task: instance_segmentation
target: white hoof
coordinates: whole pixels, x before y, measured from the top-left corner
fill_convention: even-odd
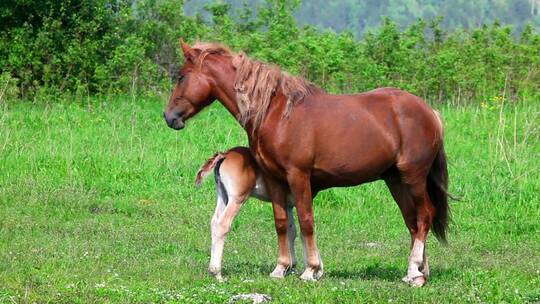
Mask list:
[[[300,277],[302,280],[307,281],[316,281],[320,279],[322,277],[323,273],[323,269],[321,268],[315,270],[311,267],[307,267],[309,268],[306,268],[302,275]]]
[[[401,280],[404,282],[408,284],[412,287],[421,287],[425,285],[427,281],[427,279],[423,276],[412,277],[406,276]]]
[[[283,265],[279,264],[277,264],[274,270],[270,273],[270,277],[275,278],[283,278],[288,274],[289,268]]]
[[[223,282],[224,280],[221,274],[221,269],[219,268],[210,266],[208,270],[209,274],[213,276],[218,282]]]
[[[222,277],[221,273],[220,273],[216,275],[215,278],[217,281],[221,283],[225,281],[226,280]]]

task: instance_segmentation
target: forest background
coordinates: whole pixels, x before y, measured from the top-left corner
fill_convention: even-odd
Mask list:
[[[272,0],[262,1],[185,1],[180,0],[140,1],[131,0],[119,1],[100,0],[44,1],[10,0],[0,3],[0,82],[3,99],[52,100],[67,96],[83,97],[125,94],[138,95],[167,95],[182,60],[178,47],[178,38],[183,37],[190,42],[201,40],[224,42],[235,50],[245,50],[250,56],[279,65],[290,72],[302,76],[332,92],[359,92],[382,86],[396,86],[410,91],[432,102],[463,104],[483,102],[487,104],[502,96],[510,100],[537,97],[540,84],[540,67],[539,0],[493,0],[473,1],[455,0],[315,1]]]

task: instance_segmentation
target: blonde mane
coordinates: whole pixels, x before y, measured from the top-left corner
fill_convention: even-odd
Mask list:
[[[236,70],[236,76],[234,82],[234,89],[236,93],[236,100],[240,113],[238,119],[240,123],[244,126],[251,121],[253,130],[258,129],[269,108],[272,98],[278,91],[287,97],[287,110],[284,116],[287,117],[292,110],[293,106],[301,101],[306,96],[319,89],[304,79],[300,77],[293,76],[281,70],[278,66],[264,63],[259,61],[248,58],[244,53],[235,54],[227,47],[223,45],[215,43],[201,43],[194,44],[193,48],[202,51],[198,58],[196,65],[201,66],[206,56],[212,54],[228,55],[233,57],[232,63]]]

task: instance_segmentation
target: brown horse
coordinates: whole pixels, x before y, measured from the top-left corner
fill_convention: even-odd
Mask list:
[[[327,188],[350,186],[383,179],[400,209],[411,236],[411,251],[407,273],[403,280],[414,286],[423,286],[429,274],[425,244],[430,227],[438,239],[444,241],[448,222],[447,184],[448,180],[446,158],[443,148],[443,127],[439,116],[420,98],[402,90],[391,88],[383,88],[356,95],[331,95],[304,80],[281,71],[278,67],[255,61],[242,54],[236,54],[220,44],[199,43],[192,47],[182,41],[181,45],[186,62],[180,70],[178,81],[163,115],[169,127],[178,130],[184,128],[186,120],[192,117],[217,98],[241,124],[247,132],[251,152],[260,168],[273,180],[272,184],[287,186],[294,198],[302,234],[306,243],[306,268],[301,277],[306,280],[316,280],[323,274],[323,266],[315,240],[312,200],[319,191]],[[279,248],[278,264],[288,269],[292,262],[288,253],[286,195],[277,187],[269,186],[271,196]]]

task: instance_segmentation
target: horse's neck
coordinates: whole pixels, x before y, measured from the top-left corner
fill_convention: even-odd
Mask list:
[[[216,98],[237,120],[240,116],[240,112],[236,99],[236,94],[231,90],[223,89],[219,87],[216,90],[215,96]]]
[[[289,111],[287,101],[288,100],[281,88],[278,88],[271,100],[270,104],[262,124],[264,124],[266,117],[271,114],[282,119],[286,119],[287,113]],[[233,116],[238,122],[241,115],[236,93],[232,90],[227,90],[223,89],[218,91],[217,98],[223,105]],[[254,129],[254,123],[251,118],[242,126],[248,135],[250,145],[255,138],[261,126],[257,126],[257,129]],[[314,87],[313,89],[318,93],[324,93],[324,90]]]
[[[219,91],[216,95],[216,99],[223,105],[236,120],[240,123],[240,112],[238,104],[236,98],[236,94],[233,92],[227,92],[223,91]],[[251,136],[253,130],[251,126],[252,126],[251,122],[246,123],[248,124],[241,126],[247,131],[248,137]]]
[[[244,128],[248,134],[251,144],[252,140],[256,141],[259,131],[265,127],[265,125],[270,124],[271,127],[276,123],[280,123],[282,119],[287,119],[288,106],[287,102],[288,98],[283,93],[281,88],[279,88],[272,97],[268,108],[259,126],[254,126],[252,120],[248,121],[244,127]],[[279,121],[270,121],[277,117]],[[269,121],[269,116],[273,116],[271,117]]]

